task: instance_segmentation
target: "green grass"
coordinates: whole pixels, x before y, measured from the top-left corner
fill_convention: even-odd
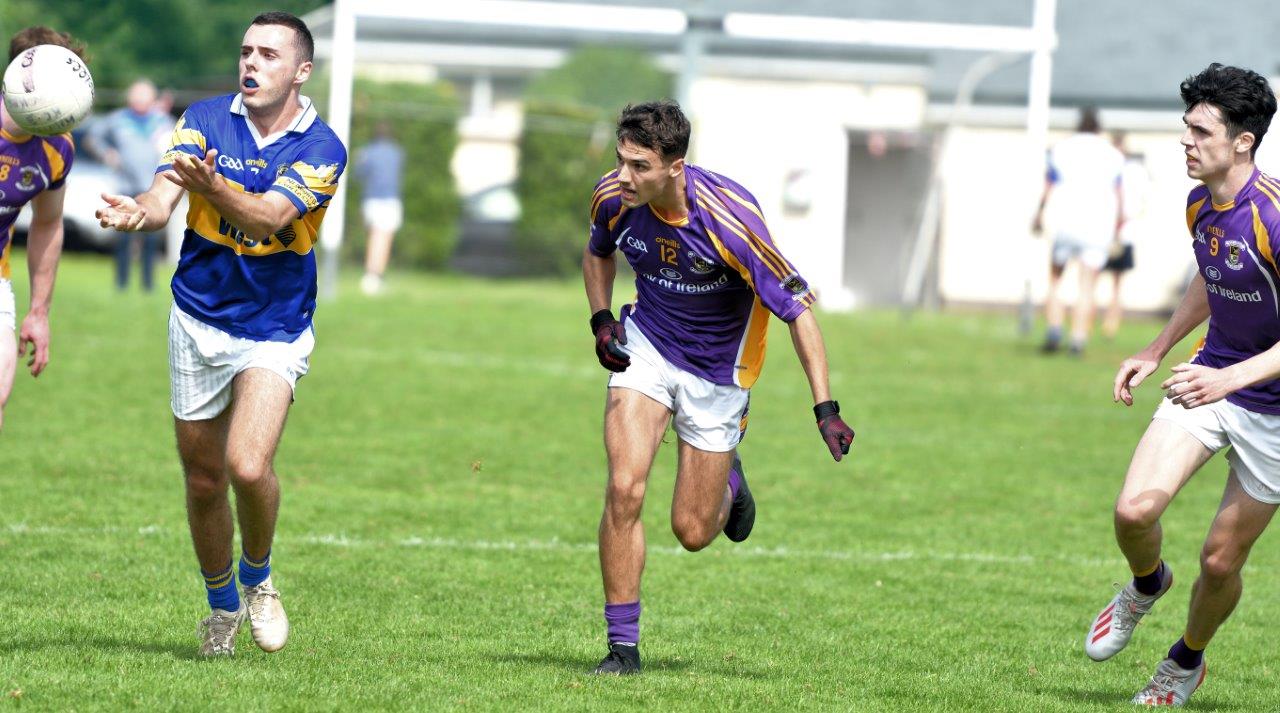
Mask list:
[[[751,429],[742,452],[761,511],[753,538],[739,546],[722,540],[697,555],[681,552],[668,526],[675,446],[664,445],[653,474],[645,520],[651,549],[644,582],[643,677],[598,681],[584,674],[603,654],[602,597],[594,543],[605,474],[601,435],[605,374],[595,362],[578,284],[396,275],[387,299],[367,300],[346,283],[343,300],[321,305],[311,374],[302,380],[277,461],[284,497],[274,564],[294,630],[286,650],[265,656],[243,634],[234,660],[196,661],[194,631],[207,606],[188,536],[169,411],[165,337],[168,295],[114,294],[106,261],[68,256],[58,278],[51,368],[37,381],[20,372],[0,441],[0,710],[180,709],[588,709],[1121,710],[1181,630],[1200,545],[1221,491],[1226,466],[1217,459],[1193,480],[1165,517],[1167,555],[1179,582],[1124,653],[1104,665],[1087,661],[1080,648],[1085,628],[1126,571],[1111,537],[1110,508],[1129,456],[1158,396],[1149,386],[1130,410],[1111,403],[1113,366],[1155,333],[1156,323],[1129,324],[1114,344],[1098,343],[1083,360],[1040,357],[1006,317],[869,313],[821,316],[831,358],[833,389],[858,435],[851,459],[833,464],[812,423],[807,387],[782,325],[775,324],[771,357],[753,398]],[[1280,557],[1265,537],[1247,569],[1245,599],[1209,651],[1212,673],[1191,704],[1202,711],[1274,709],[1274,613],[1280,604]],[[25,272],[17,269],[20,302],[25,302]]]

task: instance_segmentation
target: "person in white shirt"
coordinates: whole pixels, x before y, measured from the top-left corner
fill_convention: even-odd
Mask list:
[[[1094,306],[1093,295],[1098,276],[1118,240],[1121,223],[1123,155],[1102,134],[1096,108],[1087,107],[1081,110],[1077,133],[1053,146],[1049,152],[1045,189],[1033,223],[1033,231],[1040,235],[1047,224],[1054,237],[1046,312],[1047,328],[1043,351],[1056,352],[1061,346],[1065,307],[1057,294],[1068,262],[1077,261],[1080,273],[1080,290],[1072,316],[1071,353],[1082,354],[1091,330]]]

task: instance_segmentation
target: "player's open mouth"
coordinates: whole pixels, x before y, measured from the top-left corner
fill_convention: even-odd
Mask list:
[[[636,195],[635,191],[626,189],[621,189],[621,197],[625,200],[629,201],[635,199]]]
[[[257,81],[251,77],[247,77],[242,82],[242,88],[249,91],[247,93],[252,93],[259,88]]]

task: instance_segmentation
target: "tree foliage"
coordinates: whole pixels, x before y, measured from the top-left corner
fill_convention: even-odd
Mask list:
[[[459,139],[456,126],[459,115],[459,102],[450,84],[381,83],[360,79],[353,89],[352,130],[347,174],[345,245],[349,259],[363,260],[365,237],[359,202],[362,187],[355,171],[355,160],[360,148],[369,142],[380,122],[389,122],[394,137],[406,153],[402,182],[404,222],[394,242],[395,265],[433,269],[444,268],[456,243],[461,205],[449,165]]]
[[[525,125],[520,141],[520,165],[516,188],[521,204],[521,216],[516,228],[516,245],[524,264],[533,272],[568,274],[576,270],[587,234],[588,202],[595,183],[613,164],[613,129],[616,116],[624,105],[666,97],[671,93],[671,77],[654,66],[648,55],[632,50],[590,47],[575,52],[564,64],[538,77],[529,85],[525,97]]]
[[[269,8],[259,0],[115,0],[109,3],[98,0],[0,0],[0,34],[5,40],[22,27],[39,24],[70,33],[88,45],[91,69],[98,87],[121,88],[142,75],[165,87],[181,89],[230,88],[235,85],[240,42],[251,19],[265,9],[284,10],[300,16],[330,3],[325,0],[272,0]]]

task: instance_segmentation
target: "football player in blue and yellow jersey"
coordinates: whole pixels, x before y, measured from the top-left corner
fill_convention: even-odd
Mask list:
[[[11,118],[0,101],[0,428],[3,424],[3,409],[10,395],[18,359],[30,344],[31,354],[28,363],[31,375],[38,376],[49,362],[49,312],[57,265],[63,241],[64,183],[74,161],[74,146],[70,135],[37,136],[24,132]],[[30,284],[30,304],[15,342],[16,306],[10,276],[9,261],[14,225],[21,209],[28,203],[32,204],[33,215],[28,234],[28,264]],[[83,55],[83,48],[68,35],[45,27],[29,27],[10,38],[9,61],[37,45],[56,44]]]
[[[314,342],[312,324],[317,288],[314,250],[319,227],[346,163],[346,150],[300,90],[312,71],[313,39],[305,23],[289,13],[271,12],[255,17],[242,40],[239,65],[240,92],[194,103],[178,122],[151,189],[135,198],[107,195],[98,215],[103,225],[122,230],[152,232],[164,227],[185,190],[190,202],[180,260],[172,282],[169,348],[173,412],[186,485],[189,524],[213,613],[201,624],[202,655],[234,654],[235,636],[247,616],[256,645],[269,653],[285,646],[289,625],[271,578],[270,558],[280,491],[272,463],[298,379],[306,373]],[[237,592],[232,557],[233,529],[227,486],[235,489],[242,544],[238,573],[244,596]]]
[[[1241,572],[1253,546],[1280,507],[1280,276],[1275,255],[1280,254],[1280,182],[1258,171],[1253,158],[1277,111],[1277,98],[1265,78],[1251,70],[1214,64],[1181,84],[1186,129],[1181,140],[1188,176],[1202,182],[1190,191],[1186,211],[1188,242],[1199,268],[1166,326],[1147,347],[1123,362],[1114,379],[1113,399],[1132,406],[1132,390],[1156,371],[1167,352],[1208,318],[1208,332],[1190,362],[1177,364],[1162,385],[1167,393],[1135,450],[1114,509],[1114,534],[1134,576],[1093,619],[1084,639],[1085,653],[1098,662],[1114,656],[1129,643],[1138,623],[1174,585],[1173,573],[1162,557],[1161,516],[1180,490],[1218,451],[1226,451],[1227,478],[1220,504],[1200,553],[1200,574],[1191,587],[1186,626],[1147,684],[1131,701],[1136,704],[1182,706],[1206,678],[1204,650],[1240,600],[1243,584]]]

